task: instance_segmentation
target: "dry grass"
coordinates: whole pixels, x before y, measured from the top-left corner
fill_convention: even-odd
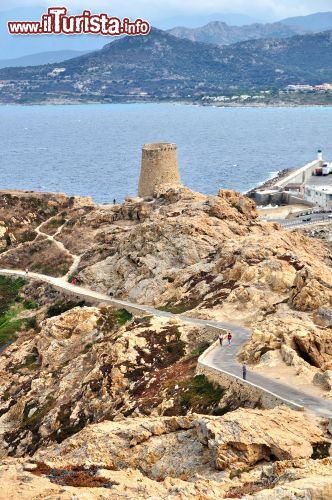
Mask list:
[[[64,486],[81,487],[89,487],[87,488],[100,487],[109,488],[116,484],[119,484],[104,477],[96,475],[98,471],[98,467],[93,465],[88,467],[79,466],[75,467],[52,468],[43,463],[38,463],[36,469],[32,472],[36,475],[41,476],[47,476],[51,482]],[[110,467],[102,467],[106,469]]]
[[[18,248],[14,249],[1,257],[0,258],[0,267],[4,268],[25,270],[27,268],[31,271],[56,277],[65,275],[69,269],[72,263],[72,259],[70,255],[60,250],[55,243],[53,243],[45,239],[38,238],[36,241],[27,243]]]

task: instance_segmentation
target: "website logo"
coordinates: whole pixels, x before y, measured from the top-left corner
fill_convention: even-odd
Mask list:
[[[73,16],[68,16],[68,11],[66,7],[50,7],[47,12],[42,16],[40,21],[8,21],[8,32],[13,35],[58,35],[62,34],[69,35],[90,34],[108,36],[116,36],[127,35],[131,36],[148,35],[151,28],[149,22],[140,18],[133,20],[126,18],[121,19],[117,17],[112,17],[105,13],[97,14],[92,14],[90,10],[84,10],[81,15]]]

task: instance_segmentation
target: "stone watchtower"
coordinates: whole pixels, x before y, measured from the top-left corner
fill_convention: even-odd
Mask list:
[[[142,157],[141,168],[138,191],[138,196],[142,197],[151,196],[160,188],[167,187],[177,187],[181,186],[179,171],[176,152],[176,144],[162,143],[158,143],[156,144],[145,144],[142,149]]]

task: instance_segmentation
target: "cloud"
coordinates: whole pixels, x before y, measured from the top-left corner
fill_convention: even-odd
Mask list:
[[[63,0],[62,2],[49,0],[38,0],[38,5],[47,7],[53,5],[63,4],[67,6],[69,10],[81,11],[84,8],[88,8],[94,12],[99,12],[103,11],[123,16],[136,17],[143,17],[153,20],[158,20],[177,15],[187,15],[231,13],[238,13],[245,14],[263,19],[280,19],[284,17],[299,15],[304,15],[319,11],[327,11],[331,9],[331,0],[221,0],[176,0],[159,0],[159,3],[154,0],[115,0],[111,1],[103,0]],[[24,7],[36,6],[36,0],[8,0],[8,9],[2,6],[2,10],[9,10],[15,7],[26,6]]]

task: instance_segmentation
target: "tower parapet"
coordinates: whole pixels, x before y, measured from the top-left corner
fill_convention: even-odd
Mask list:
[[[153,196],[156,191],[161,188],[172,187],[177,187],[181,186],[176,149],[176,144],[164,143],[157,143],[153,144],[145,144],[142,149],[142,154],[141,169],[138,190],[139,197]]]

